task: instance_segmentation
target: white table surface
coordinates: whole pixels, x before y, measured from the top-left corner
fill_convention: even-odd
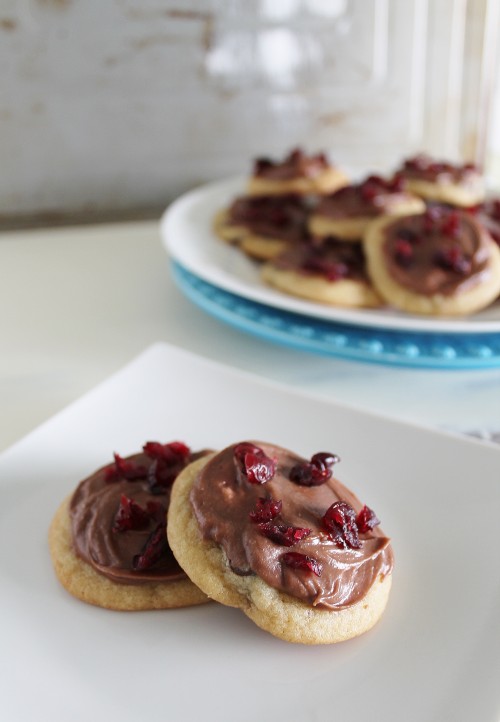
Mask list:
[[[381,366],[334,359],[292,350],[242,333],[205,314],[182,295],[170,277],[168,260],[160,242],[157,222],[145,222],[3,233],[0,242],[0,451],[14,442],[128,362],[150,344],[162,340],[198,354],[339,402],[426,425],[478,432],[486,435],[500,431],[500,370],[438,371]]]

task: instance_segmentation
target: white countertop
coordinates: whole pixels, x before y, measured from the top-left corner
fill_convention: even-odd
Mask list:
[[[0,390],[0,447],[1,451],[124,365],[153,342],[164,341],[201,355],[339,402],[430,426],[489,433],[500,431],[500,370],[435,371],[373,365],[327,358],[289,349],[242,333],[205,314],[182,295],[170,277],[168,260],[160,242],[157,222],[143,222],[4,233],[0,235]]]

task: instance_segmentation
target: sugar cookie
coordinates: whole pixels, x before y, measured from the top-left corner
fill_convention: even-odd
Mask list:
[[[293,193],[303,195],[330,193],[347,183],[348,179],[340,169],[332,165],[323,153],[308,156],[300,149],[295,149],[282,161],[274,161],[268,158],[261,157],[255,161],[252,175],[247,183],[247,191],[248,195],[264,196]]]
[[[226,211],[218,212],[215,221],[215,231],[221,239],[237,245],[249,256],[258,260],[267,260],[274,257],[289,246],[304,239],[307,234],[307,217],[310,209],[301,197],[296,195],[284,195],[265,197],[237,197]]]
[[[436,206],[427,209],[426,213],[399,218],[383,218],[371,225],[366,234],[364,244],[368,272],[376,289],[387,302],[397,308],[411,313],[431,315],[465,315],[478,311],[491,303],[500,294],[500,249],[491,239],[485,229],[473,216],[462,211]]]
[[[308,461],[285,449],[266,443],[242,442],[190,465],[179,476],[173,489],[168,520],[169,541],[179,562],[193,581],[212,598],[228,606],[238,607],[261,628],[284,640],[308,644],[339,642],[366,632],[379,620],[387,603],[392,579],[393,555],[390,541],[379,528],[376,515],[332,475],[332,466],[340,459],[331,453],[317,453]]]
[[[174,558],[166,540],[166,516],[172,484],[179,471],[200,455],[194,454],[181,442],[166,444],[148,442],[143,448],[143,452],[124,459],[115,454],[115,463],[102,468],[81,482],[72,496],[67,498],[56,512],[49,531],[49,545],[53,563],[58,579],[71,594],[83,601],[105,608],[128,611],[180,607],[204,603],[210,601],[187,577]]]
[[[484,198],[485,193],[483,176],[475,165],[469,163],[465,164],[454,164],[442,161],[437,161],[425,154],[421,154],[412,158],[405,160],[396,173],[406,180],[408,189],[427,200],[440,202],[463,207],[471,206],[481,202]]]

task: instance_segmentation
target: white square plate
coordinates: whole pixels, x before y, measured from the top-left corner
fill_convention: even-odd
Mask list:
[[[275,719],[300,722],[319,720],[406,722],[498,722],[500,715],[500,549],[498,541],[500,510],[500,449],[387,419],[304,396],[164,345],[155,345],[120,372],[0,456],[0,704],[5,721],[62,720],[74,722],[108,719],[123,722],[152,719],[238,722]],[[88,606],[72,598],[55,580],[47,548],[47,529],[55,509],[81,478],[111,459],[112,452],[133,453],[147,440],[183,440],[194,448],[220,447],[244,438],[259,438],[287,446],[307,456],[319,450],[330,450],[342,456],[337,475],[376,511],[392,540],[396,557],[393,587],[386,614],[375,628],[361,637],[338,645],[309,647],[285,643],[258,629],[241,612],[214,604],[180,610],[138,613],[116,613]]]

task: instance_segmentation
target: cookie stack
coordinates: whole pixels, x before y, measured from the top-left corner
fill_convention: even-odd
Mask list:
[[[318,195],[332,192],[348,182],[342,171],[330,163],[324,154],[307,155],[300,149],[294,149],[283,161],[276,161],[266,158],[259,158],[254,162],[253,171],[247,183],[246,194],[234,200],[228,208],[220,211],[215,218],[215,231],[220,238],[236,245],[251,258],[264,261],[272,259],[288,248],[306,240],[308,236],[307,225],[312,203]]]

